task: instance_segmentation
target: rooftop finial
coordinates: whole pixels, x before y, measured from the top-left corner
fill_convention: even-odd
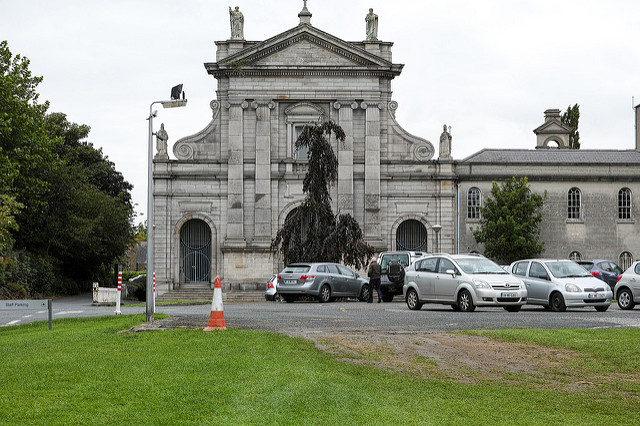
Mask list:
[[[311,24],[310,21],[312,15],[307,8],[306,4],[308,0],[303,0],[304,4],[302,11],[298,14],[298,15],[300,19],[300,24]]]

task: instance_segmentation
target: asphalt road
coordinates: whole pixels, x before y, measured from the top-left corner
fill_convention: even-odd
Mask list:
[[[391,303],[335,302],[324,304],[312,302],[279,303],[275,302],[229,303],[224,305],[224,315],[227,328],[247,328],[287,333],[299,331],[314,332],[332,331],[375,330],[399,333],[414,332],[441,332],[474,329],[523,328],[625,328],[640,327],[640,307],[630,311],[621,311],[615,303],[605,312],[597,312],[592,308],[570,309],[562,313],[551,312],[537,306],[525,306],[520,312],[510,313],[500,308],[478,308],[472,313],[455,312],[447,305],[424,305],[421,311],[410,311],[405,304],[399,300]],[[115,307],[97,307],[91,305],[91,294],[53,300],[53,328],[59,318],[102,316],[115,315]],[[211,304],[199,305],[157,306],[156,312],[186,318],[206,326],[211,308]],[[47,311],[1,310],[0,315],[0,327],[39,321],[47,321]],[[133,307],[122,305],[122,314],[145,313],[145,306]]]

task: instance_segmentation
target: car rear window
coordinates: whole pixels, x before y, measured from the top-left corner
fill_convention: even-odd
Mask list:
[[[381,265],[381,269],[387,269],[389,262],[399,262],[405,267],[409,266],[409,254],[390,254],[388,255],[383,255]]]
[[[310,265],[290,265],[292,266],[287,266],[283,272],[281,273],[305,273],[309,271],[310,269]]]

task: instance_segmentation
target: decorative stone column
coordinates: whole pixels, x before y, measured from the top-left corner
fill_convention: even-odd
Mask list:
[[[251,102],[251,107],[256,110],[256,127],[255,132],[256,136],[255,193],[255,228],[254,245],[268,247],[271,241],[271,160],[270,156],[271,136],[271,110],[275,107],[275,103],[270,100],[260,100]]]
[[[354,200],[354,182],[353,178],[354,174],[353,165],[353,137],[354,133],[353,116],[353,110],[357,109],[358,105],[355,101],[338,101],[333,104],[334,108],[338,110],[338,123],[345,132],[345,139],[344,144],[337,143],[338,173],[338,180],[337,189],[338,195],[337,200],[340,213],[347,213],[353,216]]]
[[[364,234],[367,239],[381,239],[380,206],[380,178],[381,174],[380,165],[380,112],[385,106],[379,102],[368,102],[366,101],[361,103],[361,108],[365,110],[365,207]]]
[[[224,106],[229,109],[228,132],[229,153],[228,166],[228,184],[226,238],[224,244],[229,247],[245,247],[246,243],[243,226],[244,219],[243,210],[243,190],[244,186],[243,177],[244,172],[243,133],[243,110],[248,107],[248,103],[243,100],[235,100],[226,102]]]

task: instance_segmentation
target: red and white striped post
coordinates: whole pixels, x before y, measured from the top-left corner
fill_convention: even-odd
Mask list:
[[[119,268],[118,275],[117,295],[116,300],[116,309],[115,314],[117,315],[121,315],[121,309],[120,311],[121,301],[121,296],[122,276],[122,272]]]
[[[153,312],[155,313],[156,295],[156,275],[154,271],[153,276]]]

